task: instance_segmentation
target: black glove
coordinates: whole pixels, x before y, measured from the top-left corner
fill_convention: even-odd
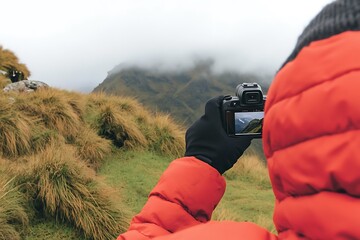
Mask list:
[[[221,106],[224,96],[219,96],[208,101],[205,107],[205,114],[188,129],[186,133],[186,149],[185,156],[193,156],[209,164],[219,171],[220,175],[229,169],[236,163],[238,159],[248,147],[251,142],[251,138],[246,136],[242,137],[229,137],[225,131],[222,124]]]

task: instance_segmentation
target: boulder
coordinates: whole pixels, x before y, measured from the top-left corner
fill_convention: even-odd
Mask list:
[[[9,84],[3,89],[4,92],[8,92],[12,91],[17,92],[31,92],[35,91],[40,88],[45,88],[50,87],[45,83],[40,81],[28,80],[23,80],[21,81]]]

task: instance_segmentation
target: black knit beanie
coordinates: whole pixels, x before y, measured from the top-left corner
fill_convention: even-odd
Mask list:
[[[360,0],[336,0],[323,8],[320,12],[308,25],[298,39],[294,50],[281,67],[281,68],[291,61],[294,60],[303,47],[308,46],[311,42],[328,38],[334,35],[339,34],[346,31],[360,31]]]

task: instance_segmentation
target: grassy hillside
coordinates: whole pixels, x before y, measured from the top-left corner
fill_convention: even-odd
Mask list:
[[[24,93],[0,93],[0,239],[113,239],[121,232],[126,230],[131,217],[140,210],[146,200],[147,195],[171,160],[182,155],[184,151],[184,129],[178,125],[167,115],[152,112],[143,107],[139,102],[131,98],[94,94],[87,95],[53,89],[42,89],[30,94]],[[254,221],[273,231],[271,216],[273,199],[269,181],[266,177],[266,168],[261,161],[248,157],[225,175],[228,180],[227,193],[214,215],[214,219],[228,219]]]
[[[188,127],[203,114],[205,103],[211,98],[221,95],[234,95],[236,86],[241,83],[246,82],[259,82],[266,94],[271,77],[267,77],[249,73],[241,73],[229,72],[217,73],[212,70],[214,62],[210,60],[203,60],[195,63],[192,68],[175,71],[169,71],[132,66],[120,65],[109,72],[107,77],[99,86],[94,89],[94,92],[100,92],[117,96],[126,96],[133,97],[142,103],[144,107],[154,112],[162,112],[170,114],[176,122]],[[262,141],[255,141],[251,148],[252,152],[256,154],[263,160],[265,160],[262,149]]]
[[[167,115],[156,113],[130,97],[118,97],[101,94],[93,94],[87,95],[53,89],[42,89],[30,94],[0,93],[0,239],[25,239],[29,240],[42,239],[113,239],[120,233],[127,229],[131,216],[139,212],[146,200],[149,192],[171,160],[184,154],[184,128],[177,124]],[[264,164],[254,156],[254,152],[250,148],[248,154],[234,168],[225,174],[228,184],[227,192],[212,217],[217,220],[228,219],[243,221],[253,221],[273,231],[271,216],[273,201],[272,193]],[[186,97],[205,95],[203,90],[216,92],[223,87],[217,84],[215,79],[207,79],[211,74],[206,64],[200,65],[191,70],[191,76],[179,73],[169,78],[165,77],[162,82],[153,82],[152,89],[160,88],[160,92],[173,89],[175,93],[168,96],[179,98],[190,89],[197,90]],[[0,70],[7,72],[13,69],[24,72],[26,78],[30,73],[24,64],[20,63],[14,53],[0,47]],[[10,83],[8,76],[0,74],[0,88]],[[195,99],[195,106],[204,104],[206,96]],[[185,84],[180,88],[176,88],[178,79],[183,79]],[[174,102],[168,101],[169,109],[174,110]],[[153,93],[145,96],[151,100],[157,94]],[[222,75],[227,82],[233,75]],[[254,145],[259,146],[259,141],[254,141]]]
[[[165,155],[179,156],[184,150],[183,130],[172,122],[167,115],[152,114],[133,99],[112,97],[99,94],[85,95],[52,89],[48,89],[29,94],[11,94],[1,93],[0,98],[0,154],[1,158],[0,173],[0,239],[19,239],[26,236],[37,236],[32,239],[39,239],[38,234],[49,226],[49,221],[56,225],[65,224],[67,228],[75,230],[76,236],[93,239],[110,239],[127,228],[129,217],[120,195],[104,182],[97,172],[105,158],[118,150],[149,151]],[[51,229],[49,234],[54,234]]]
[[[171,114],[176,121],[188,126],[202,115],[206,101],[216,96],[223,95],[234,95],[236,86],[241,83],[246,82],[257,82],[261,84],[264,91],[266,93],[270,81],[270,77],[268,78],[249,73],[242,73],[242,74],[231,72],[217,73],[212,71],[213,61],[209,60],[198,61],[193,68],[176,71],[169,71],[153,69],[149,69],[132,66],[120,66],[110,71],[107,77],[99,86],[94,89],[94,92],[102,92],[114,95],[135,97],[146,107],[154,111],[159,111]]]
[[[154,114],[146,110],[136,100],[129,98],[111,97],[100,94],[86,95],[52,89],[43,89],[30,94],[16,94],[4,93],[0,95],[0,239],[112,239],[121,232],[125,231],[132,216],[141,209],[146,200],[147,195],[171,160],[184,154],[184,130],[166,115]],[[228,188],[225,196],[214,215],[214,219],[226,219],[254,221],[273,231],[271,220],[273,197],[265,166],[257,158],[246,157],[225,175],[228,180]]]

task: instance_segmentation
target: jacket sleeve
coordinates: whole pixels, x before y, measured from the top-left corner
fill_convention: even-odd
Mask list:
[[[185,157],[173,161],[165,171],[157,184],[150,194],[147,202],[139,214],[132,219],[128,232],[120,235],[117,240],[148,239],[177,232],[186,228],[204,223],[210,220],[213,211],[225,192],[225,181],[218,171],[209,165],[193,157]]]

